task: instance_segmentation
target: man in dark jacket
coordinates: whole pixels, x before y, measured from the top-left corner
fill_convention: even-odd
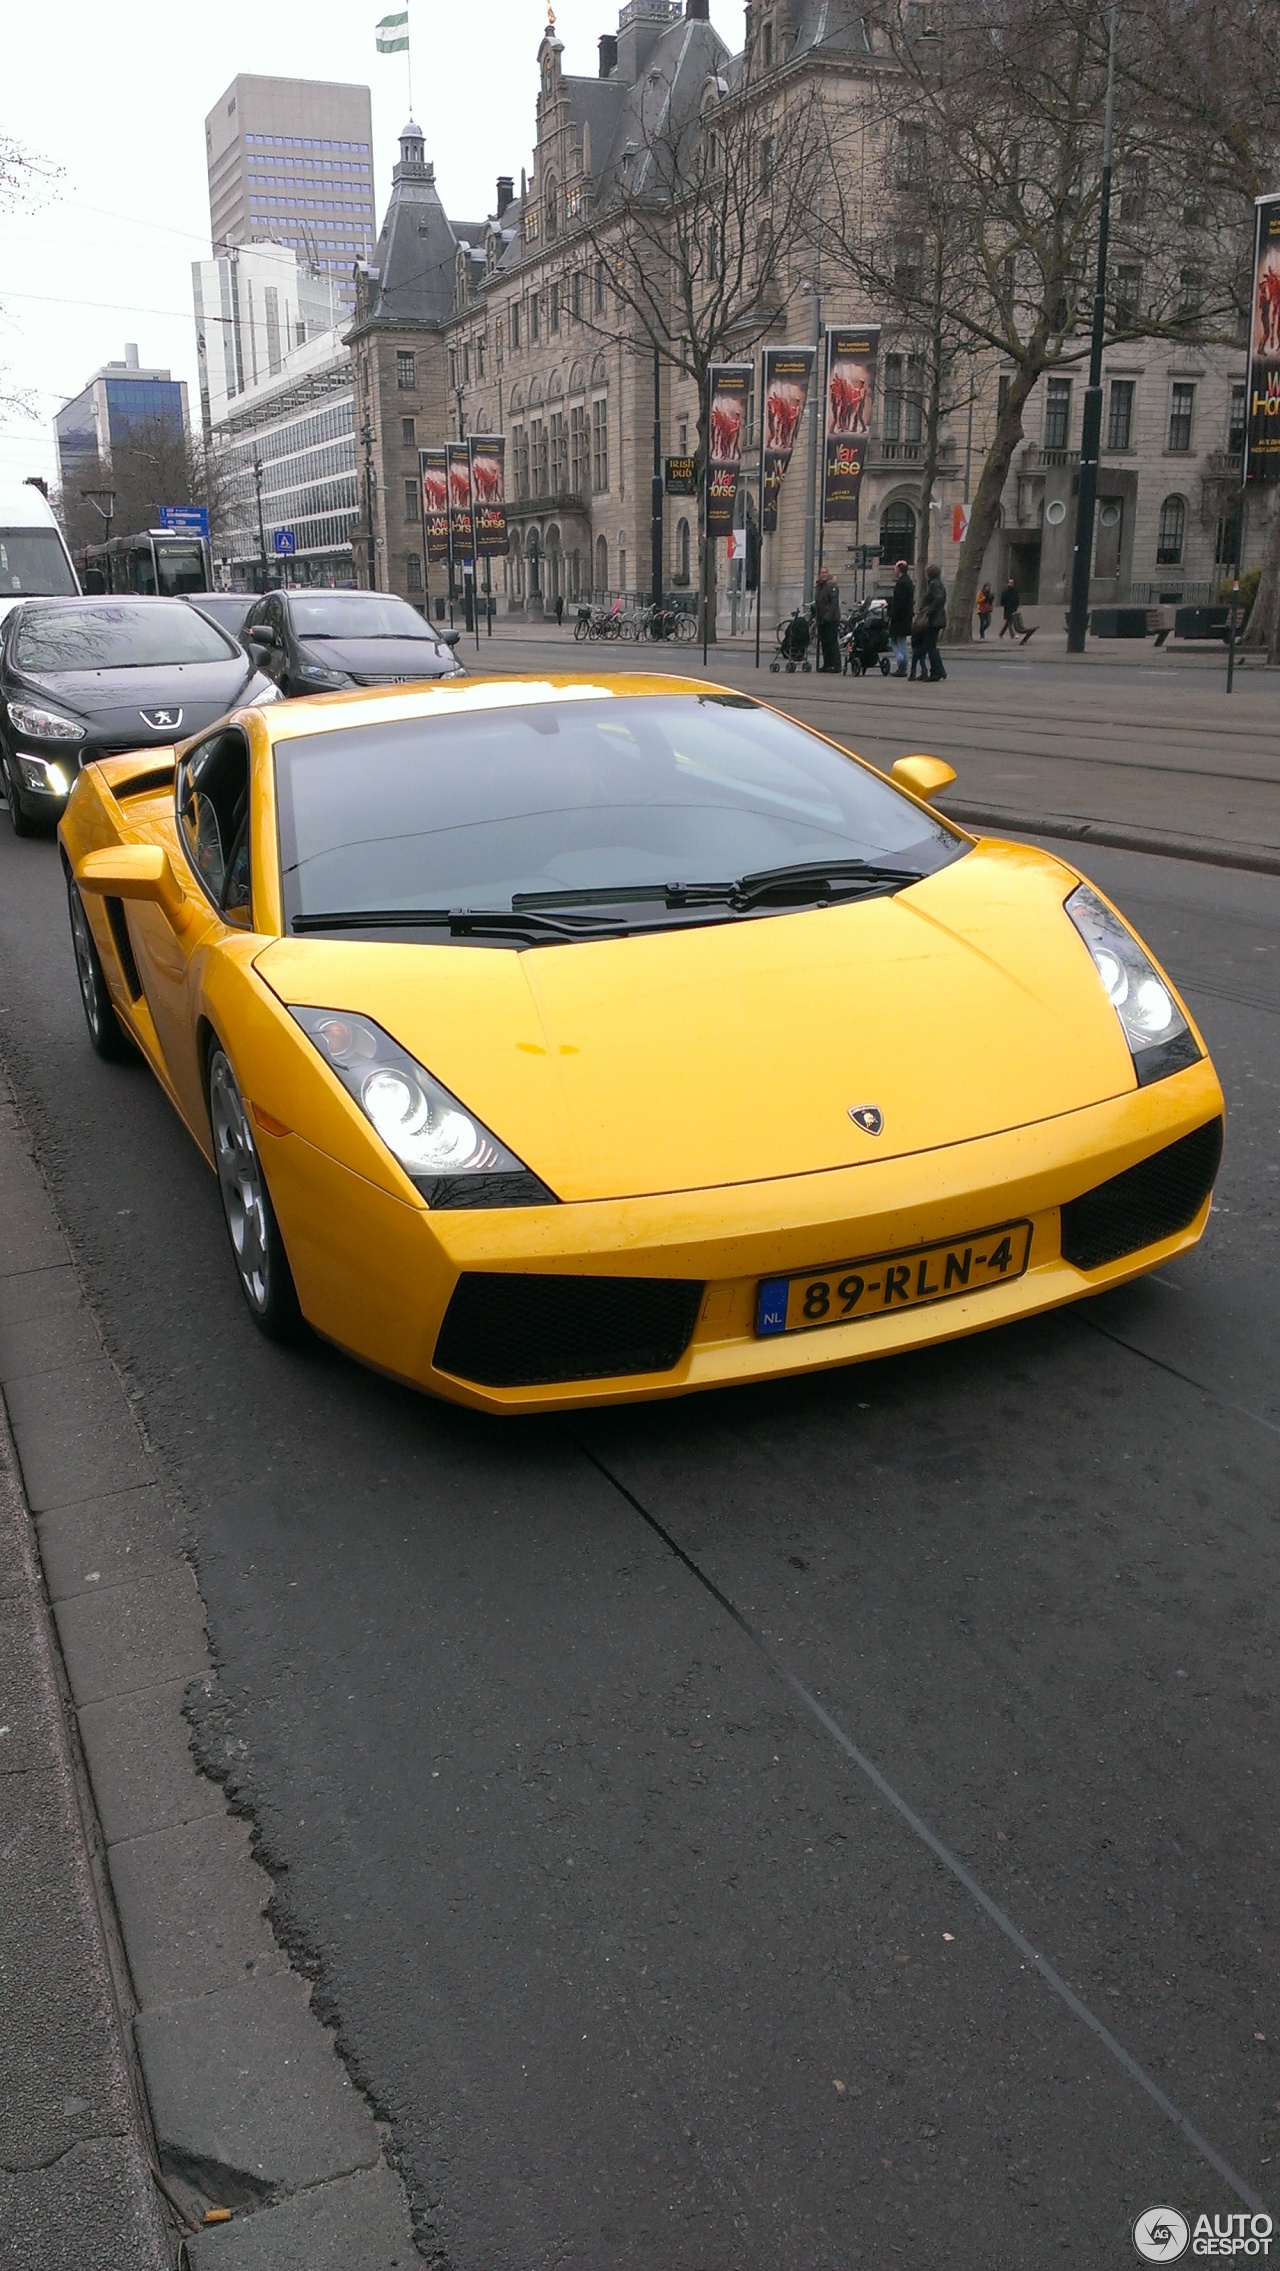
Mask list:
[[[947,678],[947,674],[939,653],[939,637],[946,623],[947,609],[947,592],[938,565],[930,564],[926,569],[926,581],[920,604],[920,612],[925,628],[924,660],[927,666],[926,675],[931,683]]]
[[[889,598],[888,626],[893,644],[896,677],[907,676],[908,641],[915,610],[915,590],[906,560],[899,560],[895,565],[895,578]]]
[[[839,628],[840,610],[838,589],[825,566],[818,570],[813,607],[819,646],[818,669],[841,673],[842,665],[839,644]]]

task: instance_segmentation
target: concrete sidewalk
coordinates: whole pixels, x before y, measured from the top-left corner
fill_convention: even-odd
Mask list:
[[[12,2271],[354,2271],[405,2271],[418,2260],[402,2183],[384,2157],[384,2133],[311,2008],[311,1986],[278,1945],[267,1918],[272,1882],[253,1857],[250,1825],[232,1815],[217,1771],[220,1698],[197,1588],[177,1522],[121,1381],[102,1344],[23,1125],[0,1076],[0,1727],[0,2265]],[[191,1718],[201,1721],[208,1773],[194,1756]]]

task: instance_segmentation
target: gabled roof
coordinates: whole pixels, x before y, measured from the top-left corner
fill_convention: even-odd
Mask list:
[[[440,201],[431,164],[403,162],[394,169],[392,191],[373,258],[366,271],[368,297],[357,314],[356,329],[368,324],[441,323],[453,313],[458,236]]]

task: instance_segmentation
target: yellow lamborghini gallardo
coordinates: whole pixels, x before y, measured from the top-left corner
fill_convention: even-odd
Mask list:
[[[91,1041],[104,1057],[139,1048],[216,1172],[240,1284],[252,1318],[271,1335],[313,1330],[395,1378],[491,1412],[659,1396],[834,1366],[1001,1324],[1148,1271],[1200,1237],[1222,1148],[1222,1091],[1185,1005],[1124,920],[1072,867],[1038,850],[968,835],[924,801],[954,776],[938,759],[902,758],[891,779],[751,696],[671,676],[466,680],[246,709],[174,749],[101,760],[79,774],[60,831],[78,978]]]

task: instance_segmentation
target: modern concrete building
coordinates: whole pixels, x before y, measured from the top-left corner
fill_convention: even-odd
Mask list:
[[[80,393],[54,415],[60,489],[73,495],[82,482],[95,478],[99,468],[109,464],[113,451],[136,429],[163,421],[182,434],[189,430],[186,382],[173,380],[168,369],[140,365],[137,345],[127,344],[123,361],[110,361],[94,374]]]
[[[232,246],[221,256],[192,264],[202,424],[206,436],[224,423],[232,402],[280,374],[294,350],[337,327],[342,313],[338,281],[326,272],[309,267],[294,250],[283,245],[261,242]]]
[[[348,303],[352,297],[351,272],[356,258],[367,258],[376,237],[369,88],[355,85],[239,74],[209,112],[205,124],[212,243],[215,258],[239,244],[265,240],[289,246],[309,265],[333,276]]]

